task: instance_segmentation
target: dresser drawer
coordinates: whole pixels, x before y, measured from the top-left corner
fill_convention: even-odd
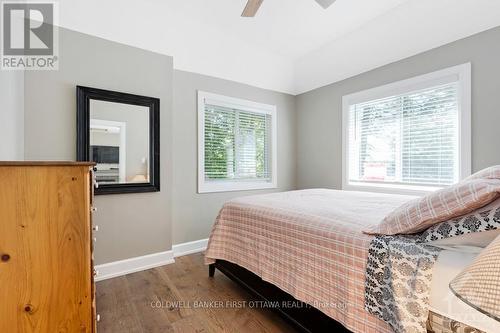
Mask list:
[[[2,284],[0,291],[0,332],[93,332],[95,324],[92,307],[95,302],[92,272],[93,268],[91,218],[90,209],[92,200],[90,163],[52,162],[48,163],[38,162],[34,163],[22,162],[12,163],[0,162],[0,236],[0,253],[5,261],[0,262],[0,280]]]

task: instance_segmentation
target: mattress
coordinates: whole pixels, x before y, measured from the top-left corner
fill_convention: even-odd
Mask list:
[[[298,299],[315,307],[356,333],[388,333],[393,331],[388,324],[364,310],[364,298],[365,274],[368,248],[373,237],[362,233],[362,229],[377,223],[390,212],[404,203],[414,198],[410,196],[318,189],[312,189],[246,197],[228,201],[221,210],[212,231],[205,256],[206,263],[212,263],[217,259],[223,259],[244,267]]]
[[[430,298],[430,310],[435,313],[460,323],[462,323],[482,331],[490,333],[496,332],[500,332],[500,322],[497,321],[483,314],[469,306],[456,297],[450,290],[448,286],[451,280],[464,269],[467,265],[471,263],[478,254],[480,249],[471,252],[470,248],[467,252],[459,251],[445,250],[441,252],[434,267]],[[466,330],[468,333],[472,330]],[[457,329],[456,332],[461,332]]]

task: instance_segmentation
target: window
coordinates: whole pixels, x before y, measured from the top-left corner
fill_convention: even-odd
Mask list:
[[[243,190],[277,188],[276,161],[276,106],[264,104],[198,91],[198,126],[199,136],[198,140],[199,160],[198,193]]]
[[[343,189],[368,190],[397,193],[420,194],[450,185],[469,175],[471,166],[470,130],[470,63],[342,97],[343,98]]]

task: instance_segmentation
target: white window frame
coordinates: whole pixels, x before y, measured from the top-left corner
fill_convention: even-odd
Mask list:
[[[204,193],[251,190],[268,189],[277,188],[277,109],[275,105],[264,104],[242,99],[220,95],[202,91],[198,91],[198,193]],[[205,121],[205,104],[215,105],[225,107],[262,114],[271,115],[271,141],[270,154],[271,160],[270,164],[271,172],[271,181],[245,180],[225,180],[207,181],[205,178],[205,137],[204,133]]]
[[[459,119],[458,123],[459,135],[458,142],[459,180],[471,175],[471,63],[466,63],[423,75],[343,96],[342,103],[342,189],[351,190],[416,195],[425,195],[444,186],[421,186],[415,185],[356,182],[349,182],[349,128],[350,106],[353,105],[387,97],[393,96],[452,82],[458,82],[459,89],[458,96]]]

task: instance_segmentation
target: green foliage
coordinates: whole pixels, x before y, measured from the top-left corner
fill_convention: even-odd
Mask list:
[[[268,130],[270,123],[270,119],[264,115],[219,107],[207,106],[205,110],[205,177],[213,180],[239,178],[266,178],[268,169],[267,147],[268,143]]]

